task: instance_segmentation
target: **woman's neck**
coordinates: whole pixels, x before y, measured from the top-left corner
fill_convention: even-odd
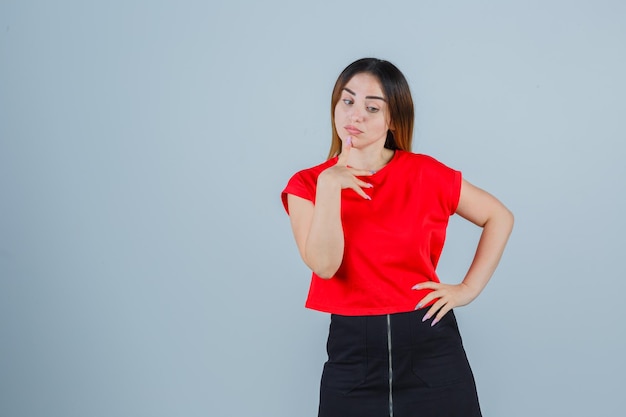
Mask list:
[[[369,152],[365,149],[358,149],[352,148],[350,152],[348,163],[349,166],[359,169],[369,170],[374,172],[379,170],[389,163],[394,154],[394,151],[390,149],[384,148]]]

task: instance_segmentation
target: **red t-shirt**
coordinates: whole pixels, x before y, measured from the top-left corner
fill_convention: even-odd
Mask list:
[[[430,290],[411,290],[415,284],[429,280],[439,282],[436,267],[444,244],[448,219],[456,210],[461,190],[461,173],[446,166],[429,156],[397,150],[389,163],[373,175],[364,179],[375,187],[363,190],[373,199],[366,200],[350,189],[341,190],[341,215],[345,243],[342,264],[332,279],[322,279],[313,273],[306,307],[317,310],[342,315],[376,315],[412,311],[416,305]],[[336,157],[319,165],[296,173],[289,181],[282,194],[283,204],[288,212],[287,193],[315,202],[317,175],[337,162]]]

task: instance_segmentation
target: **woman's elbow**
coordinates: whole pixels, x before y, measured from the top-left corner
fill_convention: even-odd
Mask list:
[[[302,258],[304,262],[313,273],[317,276],[324,279],[329,279],[333,277],[337,271],[340,265],[335,266],[331,263],[327,262],[323,263],[319,261],[316,262],[309,257],[302,253]]]
[[[515,218],[513,212],[508,209],[509,208],[504,207],[504,215],[510,225],[510,226],[512,229],[515,221]]]
[[[340,265],[335,262],[329,262],[319,263],[315,264],[308,264],[313,273],[317,276],[323,279],[329,279],[333,278],[338,270]]]
[[[500,222],[498,222],[504,226],[508,231],[509,235],[510,234],[513,228],[515,220],[513,214],[507,207],[503,206],[502,207],[499,214]]]
[[[301,254],[305,263],[315,275],[323,279],[329,279],[333,278],[341,265],[342,261],[342,257],[326,254],[311,253],[307,250],[303,250]]]
[[[334,277],[334,273],[330,273],[325,271],[317,272],[313,271],[317,277],[327,280],[332,278]]]
[[[510,234],[513,228],[514,222],[514,215],[508,208],[503,205],[500,205],[492,211],[486,218],[484,221],[479,222],[475,223],[482,228],[494,228],[502,230],[507,232],[507,234]]]
[[[336,273],[339,268],[339,266],[330,265],[326,265],[324,266],[320,266],[313,268],[311,268],[313,272],[317,276],[323,279],[330,279],[334,277]]]

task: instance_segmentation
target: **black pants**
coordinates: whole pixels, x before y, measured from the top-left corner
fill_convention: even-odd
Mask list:
[[[321,381],[319,417],[480,417],[481,414],[473,376],[463,348],[455,317],[452,311],[448,312],[440,322],[431,328],[431,320],[421,322],[428,309],[412,312],[378,316],[348,316],[332,315],[327,346],[328,360],[325,364]]]

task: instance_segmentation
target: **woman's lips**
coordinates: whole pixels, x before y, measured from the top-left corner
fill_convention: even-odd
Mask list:
[[[363,132],[356,128],[356,127],[349,125],[347,126],[344,127],[344,128],[349,134],[356,135]]]

